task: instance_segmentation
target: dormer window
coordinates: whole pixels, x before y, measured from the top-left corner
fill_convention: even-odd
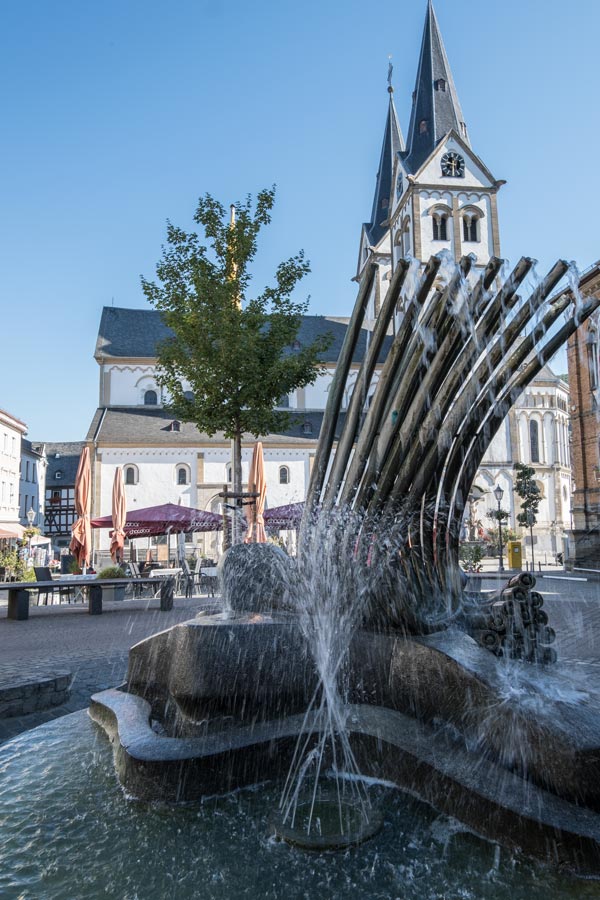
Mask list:
[[[419,133],[422,134],[427,134],[428,132],[428,120],[424,119],[420,121],[419,126]]]
[[[170,425],[170,431],[175,432],[180,432],[181,428],[181,422],[177,420],[173,420]]]
[[[305,421],[303,424],[303,434],[307,435],[311,435],[313,433],[313,429],[312,424],[310,421]]]
[[[385,197],[381,199],[381,208],[383,209],[387,209],[389,205],[389,198]]]
[[[441,78],[434,81],[434,87],[436,91],[446,92],[446,83],[445,79]]]
[[[57,470],[55,473],[55,480],[61,480],[63,476],[63,474],[61,470]]]

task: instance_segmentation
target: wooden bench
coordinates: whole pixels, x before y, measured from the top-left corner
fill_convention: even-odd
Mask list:
[[[98,580],[91,580],[87,578],[72,578],[61,580],[26,582],[0,582],[0,590],[8,590],[8,608],[7,617],[11,619],[25,620],[29,618],[30,591],[47,591],[63,587],[82,587],[88,589],[88,614],[93,615],[98,615],[102,613],[102,596],[104,587],[108,587],[149,584],[156,588],[158,583],[156,578],[139,577],[135,579],[125,578]],[[160,610],[167,611],[172,610],[175,587],[175,576],[160,579]]]

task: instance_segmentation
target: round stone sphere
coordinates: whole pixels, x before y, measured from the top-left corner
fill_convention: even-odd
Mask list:
[[[293,561],[278,545],[258,543],[246,544],[241,543],[230,547],[220,559],[217,572],[225,607],[235,612],[258,613],[266,613],[290,608],[285,602]]]

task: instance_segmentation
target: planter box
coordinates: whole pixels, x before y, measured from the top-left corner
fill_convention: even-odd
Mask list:
[[[125,598],[126,585],[120,586],[109,586],[103,587],[102,596],[103,602],[118,601],[123,601]]]

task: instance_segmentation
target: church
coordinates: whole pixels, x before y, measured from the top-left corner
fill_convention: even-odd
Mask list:
[[[346,392],[349,398],[367,341],[398,259],[412,257],[415,267],[442,252],[448,269],[469,253],[475,260],[470,278],[477,278],[492,256],[501,256],[497,195],[504,182],[495,178],[473,149],[433,6],[429,0],[406,141],[395,109],[391,76],[388,80],[389,97],[371,219],[361,227],[356,281],[369,261],[377,263],[377,274],[361,339],[355,353]],[[179,422],[169,413],[156,379],[156,347],[168,333],[158,311],[104,307],[94,356],[99,367],[99,404],[86,438],[92,458],[92,517],[109,514],[115,467],[123,466],[128,510],[167,502],[216,511],[222,507],[219,495],[231,481],[231,447],[222,434],[208,438],[189,423]],[[493,526],[485,514],[495,506],[491,492],[500,483],[513,528],[519,501],[513,490],[513,465],[520,460],[534,466],[542,500],[533,542],[548,555],[562,549],[562,536],[570,524],[570,471],[568,437],[568,384],[546,367],[513,408],[495,438],[474,482],[485,492],[477,510],[485,528]],[[334,341],[322,360],[326,371],[313,384],[280,400],[294,415],[294,422],[285,433],[264,436],[268,508],[304,500],[327,397],[348,319],[305,315],[297,339],[300,345],[320,333],[331,332]],[[189,537],[199,554],[211,556],[219,552],[218,536],[200,535]],[[254,439],[246,435],[243,454],[243,481],[247,480]],[[108,532],[95,532],[95,551],[108,554]],[[382,350],[381,365],[392,336]]]

